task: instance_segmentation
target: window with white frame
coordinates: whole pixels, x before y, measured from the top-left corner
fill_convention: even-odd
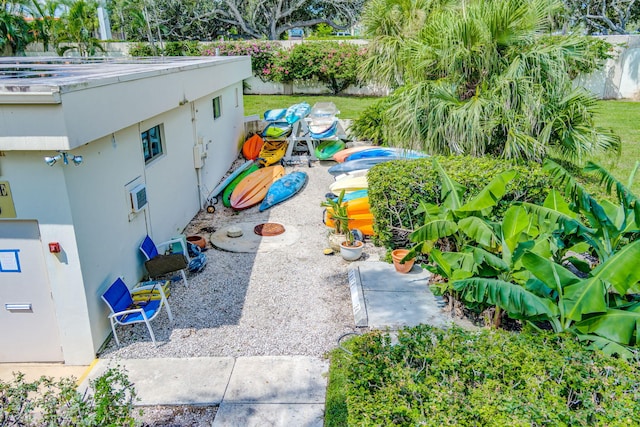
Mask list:
[[[148,163],[155,159],[163,154],[162,131],[162,125],[157,125],[141,133],[141,137],[145,163]]]

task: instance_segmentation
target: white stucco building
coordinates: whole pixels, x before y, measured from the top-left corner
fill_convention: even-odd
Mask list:
[[[89,364],[109,334],[108,311],[100,296],[118,275],[132,286],[145,274],[139,244],[147,233],[158,242],[179,234],[204,205],[209,192],[218,183],[236,157],[244,139],[242,81],[251,76],[250,57],[209,57],[197,58],[95,59],[47,58],[0,58],[0,362],[62,361],[68,364]],[[138,194],[144,185],[147,203],[143,208],[132,203],[131,194]],[[51,166],[44,157],[57,158]]]

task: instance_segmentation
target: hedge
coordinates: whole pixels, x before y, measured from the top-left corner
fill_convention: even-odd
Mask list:
[[[408,243],[408,233],[423,224],[423,217],[413,215],[421,200],[436,204],[441,204],[439,179],[437,173],[433,168],[431,158],[385,162],[375,166],[368,172],[369,195],[371,210],[374,217],[375,244],[391,248],[406,247]],[[437,157],[438,161],[450,177],[467,188],[466,196],[471,197],[477,194],[496,174],[514,168],[520,173],[509,185],[509,191],[499,203],[494,212],[496,218],[501,216],[513,201],[525,201],[540,204],[546,196],[551,185],[548,176],[537,163],[518,164],[505,160],[486,157],[479,158],[467,156],[455,156],[451,157]]]
[[[466,331],[458,329],[443,330],[423,325],[399,331],[393,341],[388,333],[374,332],[353,339],[347,343],[352,351],[345,366],[347,381],[346,399],[349,426],[415,425],[434,426],[450,425],[473,426],[534,426],[538,425],[571,426],[624,426],[640,424],[640,367],[620,359],[613,359],[598,352],[585,349],[575,337],[526,332],[518,334],[499,330]]]

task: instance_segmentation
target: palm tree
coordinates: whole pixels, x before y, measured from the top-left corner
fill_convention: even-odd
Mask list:
[[[430,153],[488,155],[541,161],[545,156],[552,155],[579,162],[595,152],[619,149],[619,138],[609,131],[595,128],[593,122],[595,99],[583,89],[573,89],[571,79],[576,69],[594,69],[596,64],[588,53],[588,39],[574,36],[555,37],[550,35],[562,10],[562,3],[554,0],[370,0],[363,14],[363,21],[372,40],[369,47],[370,57],[362,69],[365,78],[395,88],[383,119],[387,141],[393,144],[422,149]]]
[[[0,56],[7,56],[22,55],[27,45],[31,42],[32,38],[29,32],[29,26],[24,17],[25,5],[20,1],[16,1],[0,0]]]

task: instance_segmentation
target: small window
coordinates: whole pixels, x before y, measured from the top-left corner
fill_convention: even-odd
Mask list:
[[[161,131],[161,125],[157,125],[141,133],[141,136],[145,163],[149,163],[149,162],[163,154],[163,149]]]
[[[213,116],[214,120],[219,118],[221,115],[221,101],[219,96],[213,99]]]

